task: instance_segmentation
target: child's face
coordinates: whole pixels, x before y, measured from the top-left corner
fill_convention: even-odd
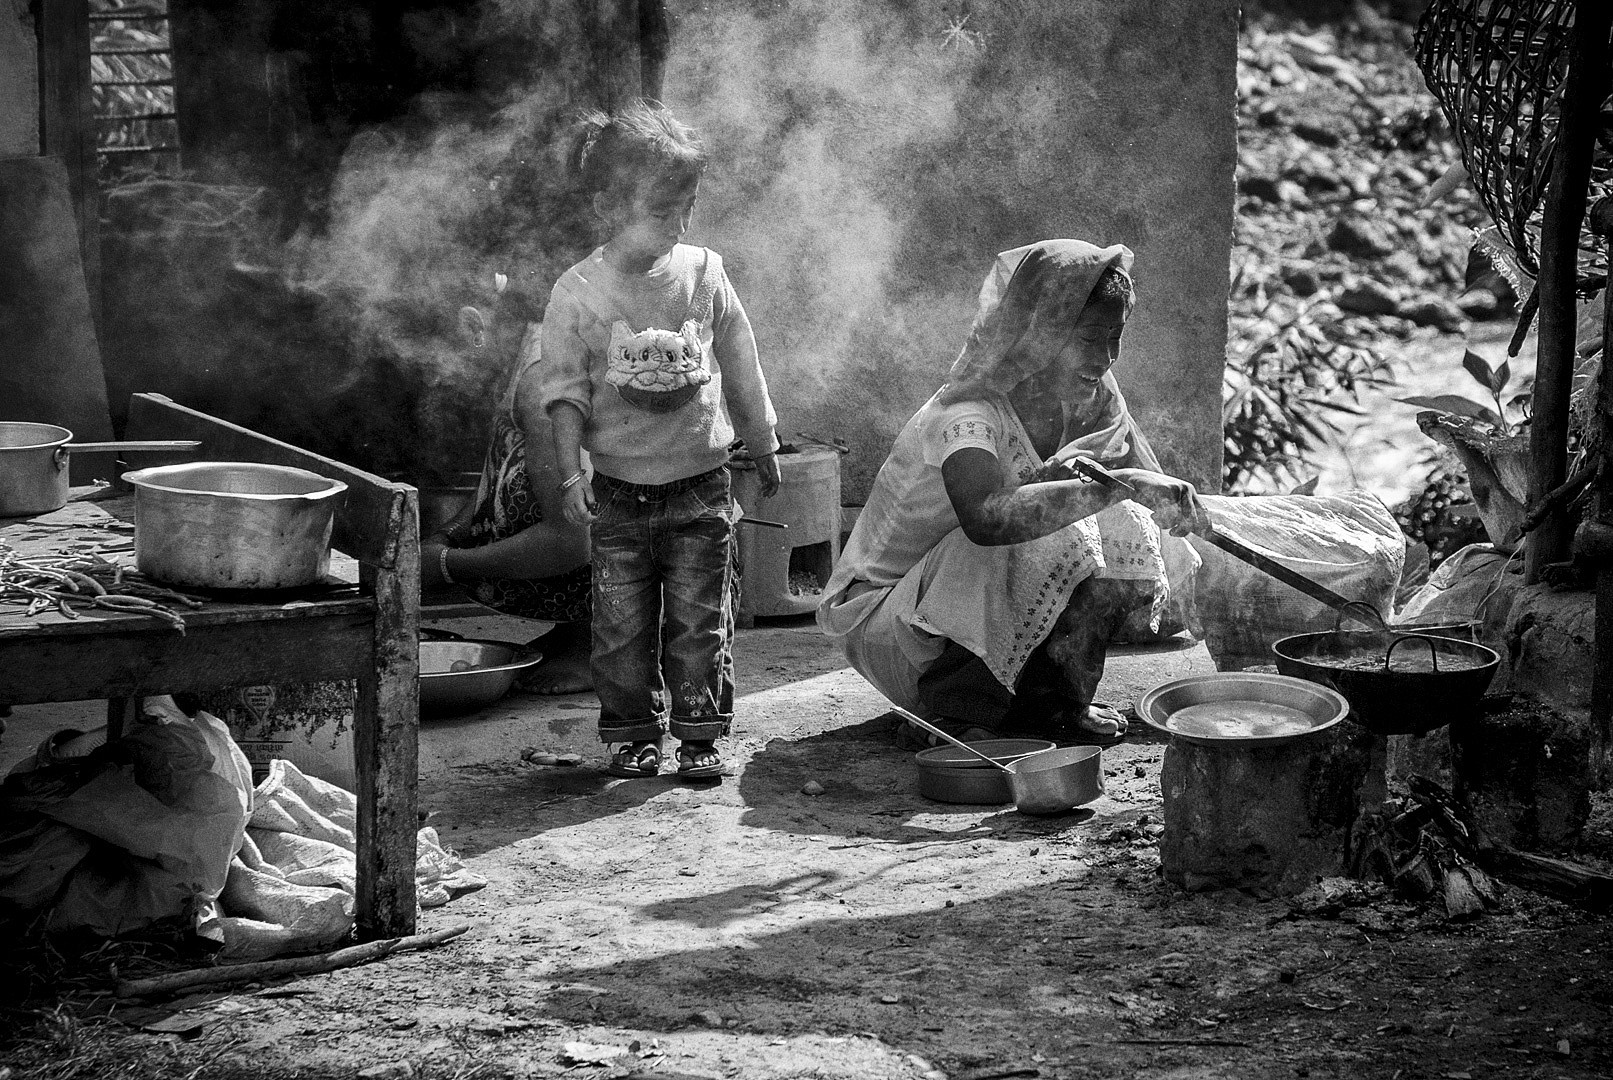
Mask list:
[[[609,243],[625,256],[656,259],[667,254],[680,241],[689,227],[698,193],[698,180],[669,192],[650,184],[641,185],[625,208],[619,227]]]

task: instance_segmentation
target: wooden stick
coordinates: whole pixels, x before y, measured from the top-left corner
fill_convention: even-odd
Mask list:
[[[1575,497],[1584,486],[1596,478],[1600,470],[1600,461],[1593,461],[1583,466],[1560,485],[1547,494],[1540,503],[1528,512],[1519,527],[1520,536],[1527,534],[1537,527],[1552,513]]]
[[[115,995],[121,998],[158,996],[198,986],[248,982],[291,975],[316,974],[364,963],[401,952],[430,948],[462,935],[469,930],[467,923],[430,933],[369,942],[323,954],[183,971],[141,979],[119,980]]]
[[[1543,202],[1537,285],[1540,305],[1536,371],[1531,404],[1528,504],[1545,507],[1547,494],[1564,482],[1566,475],[1570,396],[1574,370],[1577,321],[1576,293],[1579,245],[1608,74],[1608,42],[1613,13],[1608,4],[1576,4],[1547,191]],[[1553,506],[1525,541],[1525,584],[1540,584],[1547,566],[1568,558],[1573,529],[1565,511]]]

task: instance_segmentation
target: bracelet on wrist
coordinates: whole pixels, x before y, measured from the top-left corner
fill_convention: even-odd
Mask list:
[[[439,549],[438,566],[442,580],[447,584],[452,585],[458,584],[450,573],[448,563],[448,555],[450,548],[445,545]]]
[[[580,482],[585,478],[585,472],[579,469],[558,485],[559,492],[565,492]]]

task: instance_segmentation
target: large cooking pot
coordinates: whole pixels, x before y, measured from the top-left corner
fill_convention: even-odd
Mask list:
[[[88,451],[115,450],[183,450],[199,448],[200,443],[194,440],[74,442],[70,429],[51,424],[15,421],[0,421],[0,517],[29,516],[55,511],[66,503],[69,492],[69,452],[73,450]]]
[[[1473,716],[1501,661],[1498,652],[1474,642],[1426,634],[1398,634],[1369,631],[1335,631],[1288,636],[1273,644],[1278,672],[1331,687],[1347,697],[1356,720],[1374,733],[1421,735]]]
[[[225,589],[283,589],[311,584],[327,572],[331,531],[337,501],[348,485],[313,472],[292,467],[242,462],[200,462],[143,469],[122,475],[135,489],[135,556],[138,569],[151,578],[175,585]]]

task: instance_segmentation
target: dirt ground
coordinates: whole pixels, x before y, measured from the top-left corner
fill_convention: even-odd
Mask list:
[[[1434,911],[1385,900],[1322,917],[1299,915],[1291,902],[1229,892],[1185,894],[1158,876],[1159,772],[1166,746],[1139,733],[1105,754],[1109,793],[1088,808],[1051,818],[1024,817],[1008,807],[947,806],[919,797],[910,755],[893,746],[882,702],[804,620],[743,631],[739,642],[740,730],[729,749],[733,773],[717,784],[608,779],[595,770],[525,766],[513,744],[504,760],[447,770],[422,782],[422,808],[490,886],[422,917],[424,931],[468,922],[469,933],[433,950],[277,985],[111,1008],[112,952],[91,960],[69,996],[18,1014],[0,1054],[0,1077],[264,1078],[385,1076],[459,1080],[512,1077],[974,1078],[1001,1077],[1597,1077],[1612,1074],[1610,924],[1512,888],[1503,913],[1456,925]],[[557,751],[587,745],[592,697],[510,699],[505,705],[532,717],[530,744]],[[1141,687],[1209,664],[1200,647],[1131,652],[1111,662],[1104,697],[1127,701]],[[139,1030],[167,1013],[171,1035]]]

